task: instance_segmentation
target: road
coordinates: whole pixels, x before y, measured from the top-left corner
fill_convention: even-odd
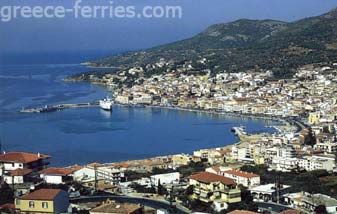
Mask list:
[[[119,202],[125,203],[142,204],[142,205],[151,207],[157,209],[164,209],[169,210],[171,209],[170,205],[168,201],[150,199],[150,198],[139,197],[121,196],[114,196],[111,195],[107,196],[84,196],[70,200],[71,203],[78,203],[97,202],[101,202],[107,200],[107,199],[112,200]],[[186,214],[191,213],[191,211],[184,207],[179,205],[175,208],[177,208],[177,214]]]

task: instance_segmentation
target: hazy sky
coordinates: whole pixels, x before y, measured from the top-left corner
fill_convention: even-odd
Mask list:
[[[337,0],[114,0],[114,5],[133,5],[139,8],[148,5],[179,5],[182,7],[183,17],[174,19],[108,19],[76,19],[69,17],[62,19],[27,19],[19,18],[9,22],[0,22],[0,53],[13,52],[40,52],[90,50],[111,50],[120,49],[124,50],[144,48],[153,46],[189,37],[201,31],[211,24],[227,22],[242,18],[257,19],[274,19],[287,21],[291,21],[311,16],[319,15],[337,7]],[[69,7],[73,4],[73,0],[32,0],[28,1],[18,0],[0,0],[0,6],[9,5],[21,5],[25,4],[34,5],[47,5],[51,2],[55,5],[65,5]],[[92,5],[104,5],[102,0],[84,0],[83,4]]]

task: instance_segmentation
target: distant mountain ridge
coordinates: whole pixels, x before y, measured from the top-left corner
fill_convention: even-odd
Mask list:
[[[124,54],[100,59],[90,63],[94,66],[112,66],[126,69],[137,66],[143,67],[145,71],[151,74],[165,72],[182,66],[187,60],[192,64],[195,69],[209,69],[215,73],[223,71],[233,72],[244,71],[255,69],[261,70],[273,70],[277,77],[282,77],[289,76],[299,67],[307,64],[337,61],[337,9],[333,10],[320,16],[308,18],[289,23],[280,21],[270,20],[253,20],[243,19],[224,24],[219,24],[213,25],[192,38],[152,48],[142,51],[131,52]],[[166,62],[164,68],[156,68],[155,64],[163,60]],[[201,59],[206,59],[203,63],[199,63]]]

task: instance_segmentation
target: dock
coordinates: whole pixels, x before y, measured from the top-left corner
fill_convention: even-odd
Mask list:
[[[19,112],[23,113],[45,113],[52,112],[65,109],[73,108],[90,107],[95,107],[99,106],[99,102],[98,101],[96,102],[87,103],[69,104],[60,104],[51,106],[47,106],[34,108],[24,108]]]

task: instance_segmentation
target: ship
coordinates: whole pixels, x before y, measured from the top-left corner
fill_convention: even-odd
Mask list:
[[[238,136],[243,134],[244,135],[248,134],[246,132],[246,127],[244,126],[240,126],[238,127],[233,127],[231,131],[235,133],[234,134]]]
[[[106,98],[104,99],[99,101],[99,105],[101,109],[108,111],[112,111],[112,107],[114,103],[114,101],[110,98]]]

